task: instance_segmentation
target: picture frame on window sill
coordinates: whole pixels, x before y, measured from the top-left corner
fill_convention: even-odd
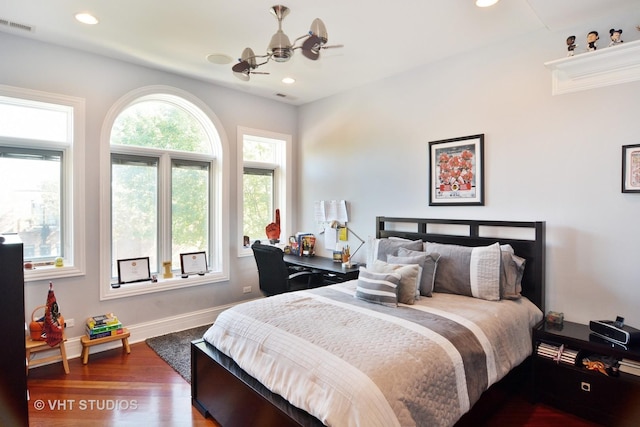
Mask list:
[[[463,137],[429,142],[429,206],[453,206],[457,205],[478,206],[484,205],[484,133]]]
[[[150,281],[151,279],[149,257],[143,257],[139,258],[121,259],[117,260],[118,274],[118,283],[122,284],[146,281]]]
[[[208,271],[206,256],[206,252],[202,251],[200,252],[182,253],[180,254],[181,270],[182,275],[187,275],[198,274],[202,275]]]
[[[640,193],[640,144],[633,145],[628,145],[622,146],[622,193]]]

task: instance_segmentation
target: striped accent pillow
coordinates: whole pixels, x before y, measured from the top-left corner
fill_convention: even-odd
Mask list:
[[[368,270],[364,267],[360,267],[355,296],[360,299],[365,301],[393,307],[397,307],[398,303],[398,289],[401,277],[400,274],[392,272],[383,273],[379,273]]]

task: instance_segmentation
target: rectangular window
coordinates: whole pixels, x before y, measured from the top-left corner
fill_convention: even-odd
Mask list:
[[[292,233],[290,217],[292,199],[290,195],[292,188],[292,169],[291,160],[292,140],[290,135],[275,133],[267,131],[239,127],[237,138],[238,148],[242,155],[238,160],[238,171],[239,193],[239,210],[242,215],[238,231],[242,240],[239,246],[238,256],[252,256],[250,245],[256,240],[267,240],[266,231],[266,226],[275,221],[275,211],[280,210],[280,241],[285,240]]]
[[[243,183],[243,204],[244,208],[243,217],[243,235],[249,237],[250,241],[261,240],[266,240],[265,226],[274,221],[274,171],[268,169],[244,168]]]
[[[17,233],[24,244],[24,259],[36,262],[50,262],[56,258],[64,256],[63,234],[61,233],[62,219],[61,197],[63,162],[63,151],[57,151],[0,147],[0,218],[0,233]]]
[[[0,136],[43,141],[51,141],[65,143],[71,141],[72,129],[72,108],[60,105],[0,96]]]
[[[149,256],[151,272],[158,273],[158,242],[157,238],[158,222],[158,159],[154,158],[127,156],[112,154],[112,160],[111,177],[112,181],[111,190],[112,210],[111,214],[112,222],[112,277],[117,277],[117,260]]]
[[[192,252],[209,252],[209,240],[210,184],[212,178],[210,172],[210,163],[184,160],[172,160],[172,188],[171,192],[172,198],[171,208],[172,228],[172,265],[177,269],[180,265],[180,254]]]
[[[85,160],[84,139],[84,99],[9,86],[0,84],[0,233],[17,233],[24,245],[24,260],[32,261],[36,268],[25,271],[25,282],[48,280],[85,274],[85,261],[84,164]]]

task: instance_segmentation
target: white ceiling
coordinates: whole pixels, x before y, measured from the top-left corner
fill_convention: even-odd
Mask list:
[[[248,83],[234,77],[231,68],[245,47],[251,47],[257,55],[264,53],[272,35],[277,29],[277,21],[268,10],[277,0],[22,0],[0,0],[0,31],[91,52],[177,73],[292,104],[299,105],[460,53],[546,28],[554,32],[575,27],[581,23],[598,22],[604,16],[625,10],[640,11],[640,0],[503,0],[491,8],[477,8],[472,0],[396,0],[392,2],[331,0],[299,2],[280,0],[292,10],[283,22],[283,30],[292,40],[305,34],[314,18],[320,17],[328,28],[329,44],[343,44],[344,48],[323,50],[319,61],[309,61],[298,50],[288,63],[270,63],[258,69],[271,75],[253,75]],[[97,26],[86,26],[75,21],[74,15],[79,12],[91,12],[101,21]],[[228,55],[234,61],[225,65],[213,64],[206,59],[212,53]],[[280,81],[285,76],[295,77],[296,84],[286,85]],[[7,21],[30,26],[30,31],[7,25]]]

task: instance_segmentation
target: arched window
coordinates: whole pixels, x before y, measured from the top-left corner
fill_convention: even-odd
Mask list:
[[[103,232],[107,234],[110,248],[108,261],[109,281],[102,289],[101,298],[120,297],[206,283],[226,278],[221,221],[222,213],[222,142],[210,116],[203,111],[204,106],[197,106],[190,95],[165,89],[161,92],[156,91],[127,99],[116,105],[112,120],[108,119],[110,129],[108,141],[109,148],[108,181],[109,217],[108,224],[103,224]],[[149,260],[149,275],[158,279],[157,283],[145,280],[128,283],[120,269],[129,266],[123,260],[145,259]],[[181,278],[182,255],[198,253],[198,259],[206,258],[206,274]],[[134,279],[146,279],[146,272],[130,272]]]

